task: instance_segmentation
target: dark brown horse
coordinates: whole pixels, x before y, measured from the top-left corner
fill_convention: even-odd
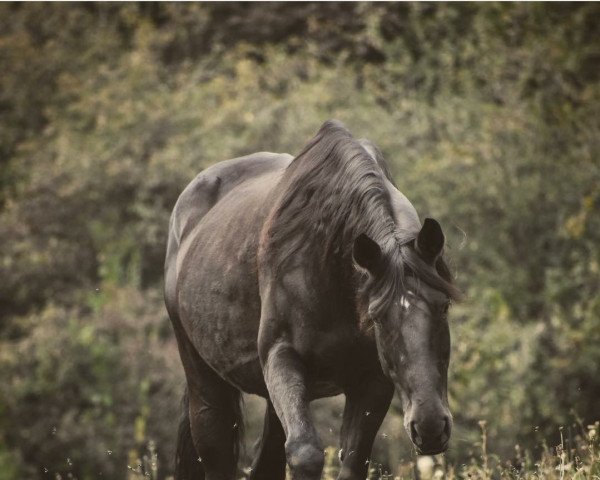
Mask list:
[[[188,399],[180,428],[176,470],[178,479],[231,480],[236,474],[238,432],[242,424],[239,405],[241,391],[267,398],[264,429],[250,479],[284,480],[287,461],[294,480],[319,480],[323,466],[323,451],[309,412],[310,400],[345,393],[346,401],[341,432],[341,479],[364,479],[374,439],[396,389],[401,398],[407,432],[420,454],[436,454],[447,448],[452,422],[447,400],[447,372],[451,345],[447,317],[450,300],[459,296],[441,256],[445,238],[437,221],[427,218],[422,226],[412,204],[395,188],[380,151],[368,141],[356,141],[340,123],[328,121],[295,159],[285,154],[259,153],[219,163],[200,173],[182,193],[172,213],[166,261],[166,305],[174,327],[187,380]]]

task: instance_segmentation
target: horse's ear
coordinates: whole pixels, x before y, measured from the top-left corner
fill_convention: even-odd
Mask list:
[[[425,261],[431,264],[435,263],[436,259],[441,255],[445,242],[445,238],[440,225],[437,221],[431,218],[426,218],[422,227],[415,241],[415,248]]]
[[[357,265],[367,270],[373,274],[376,270],[381,260],[382,254],[381,248],[378,243],[373,240],[368,236],[366,234],[362,233],[355,239],[353,247],[353,258]]]

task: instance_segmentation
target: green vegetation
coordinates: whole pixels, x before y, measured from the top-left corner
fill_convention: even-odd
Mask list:
[[[179,192],[198,171],[217,161],[260,150],[296,152],[327,118],[340,118],[357,136],[368,136],[382,148],[399,186],[423,215],[439,218],[447,233],[451,263],[468,301],[454,307],[450,397],[456,425],[452,445],[446,457],[452,478],[599,478],[596,420],[600,418],[600,109],[600,4],[553,4],[364,4],[77,4],[0,4],[0,361],[0,479],[43,478],[138,478],[140,470],[158,479],[169,475],[183,378],[176,348],[161,300],[161,276],[168,217]],[[410,476],[411,453],[394,403],[372,457],[395,475]],[[339,401],[315,405],[325,444],[334,445]],[[248,402],[249,433],[256,431],[257,407]],[[486,447],[482,452],[480,422],[485,422]],[[327,471],[335,474],[334,454]]]

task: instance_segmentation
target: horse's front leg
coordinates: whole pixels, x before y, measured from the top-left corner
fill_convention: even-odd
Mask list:
[[[387,379],[383,377],[375,377],[346,391],[346,400],[341,431],[341,446],[340,457],[343,463],[337,480],[364,480],[367,476],[367,472],[373,443],[378,430],[388,410],[394,391],[393,384]]]
[[[262,345],[261,359],[263,364],[263,371],[268,391],[276,412],[281,422],[286,435],[285,450],[287,462],[290,468],[293,480],[320,480],[324,462],[324,453],[310,416],[309,403],[307,394],[305,369],[298,354],[290,344],[282,340],[278,340],[268,346]]]

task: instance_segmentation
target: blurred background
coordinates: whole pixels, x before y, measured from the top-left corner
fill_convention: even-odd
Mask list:
[[[184,377],[162,298],[162,270],[169,214],[180,191],[199,171],[217,161],[262,150],[295,154],[327,118],[338,118],[358,137],[368,137],[382,148],[400,189],[411,199],[421,216],[437,217],[445,229],[451,266],[468,299],[451,311],[453,350],[449,387],[456,428],[447,460],[458,466],[480,457],[484,427],[487,461],[522,463],[559,443],[570,446],[600,414],[600,4],[260,3],[88,3],[82,4],[2,3],[0,15],[0,480],[51,478],[164,478],[170,474]],[[378,437],[373,456],[388,471],[401,476],[414,460],[395,402]],[[324,445],[336,447],[343,398],[316,402],[314,408]],[[258,398],[246,399],[248,441],[241,467],[248,465],[263,411]]]

